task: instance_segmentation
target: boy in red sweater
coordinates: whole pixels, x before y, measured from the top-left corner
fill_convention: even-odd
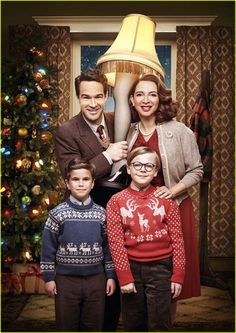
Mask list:
[[[184,247],[179,209],[176,203],[170,199],[155,198],[154,192],[156,188],[151,185],[151,181],[157,174],[160,164],[159,159],[155,151],[148,147],[138,147],[130,152],[127,158],[127,171],[132,179],[130,186],[126,189],[114,195],[107,204],[107,222],[109,245],[120,286],[122,297],[122,318],[125,331],[171,331],[170,311],[171,297],[175,298],[181,293],[185,270],[185,260]]]

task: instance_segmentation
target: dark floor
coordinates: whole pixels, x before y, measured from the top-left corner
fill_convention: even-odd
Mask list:
[[[233,273],[222,273],[220,277],[227,289],[214,288],[207,286],[202,286],[202,296],[178,302],[178,308],[176,322],[173,331],[184,332],[235,332],[235,322],[234,299],[235,292],[234,277]],[[46,295],[2,295],[2,321],[1,332],[55,332],[54,311],[54,301]],[[123,331],[122,326],[122,319],[118,327],[118,331]]]

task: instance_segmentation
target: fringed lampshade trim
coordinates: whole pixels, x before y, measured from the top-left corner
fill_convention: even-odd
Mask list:
[[[110,61],[102,63],[98,65],[97,64],[97,68],[101,70],[104,74],[109,73],[119,72],[120,73],[130,73],[139,75],[144,74],[154,74],[159,75],[163,80],[163,77],[160,72],[158,72],[150,67],[143,64],[140,64],[136,62],[115,60],[116,61]]]

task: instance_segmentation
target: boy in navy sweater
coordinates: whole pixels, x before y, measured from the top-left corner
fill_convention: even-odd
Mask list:
[[[95,173],[95,168],[92,164],[75,159],[73,159],[68,166],[67,178],[65,182],[71,194],[67,201],[60,204],[50,211],[44,228],[41,258],[40,266],[45,280],[45,289],[50,296],[55,296],[56,324],[58,331],[102,331],[104,313],[105,295],[109,296],[113,294],[115,290],[115,272],[108,246],[105,219],[106,217],[104,208],[94,203],[90,196],[90,192],[94,185]]]

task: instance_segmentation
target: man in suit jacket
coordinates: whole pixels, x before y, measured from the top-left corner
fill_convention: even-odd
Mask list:
[[[107,96],[107,78],[96,69],[83,73],[75,79],[75,87],[81,112],[59,127],[56,133],[55,140],[55,150],[58,164],[62,174],[65,179],[68,163],[75,157],[88,160],[96,166],[96,180],[95,187],[91,194],[95,202],[105,206],[110,196],[115,193],[111,189],[114,184],[110,183],[112,186],[105,189],[98,181],[110,175],[112,164],[126,157],[128,150],[128,146],[126,141],[113,143],[114,121],[113,113],[104,113],[104,109]],[[104,331],[116,331],[116,327],[119,319],[120,309],[119,287],[117,290],[114,295],[107,297],[104,322]]]
[[[65,177],[68,163],[75,157],[82,158],[94,163],[97,169],[96,178],[106,177],[109,176],[113,162],[126,158],[128,149],[127,142],[124,141],[113,143],[114,131],[114,118],[113,113],[104,113],[104,109],[107,96],[107,82],[106,77],[97,70],[90,70],[82,74],[75,79],[75,85],[76,93],[80,106],[81,112],[75,116],[58,128],[55,138],[55,144],[57,161],[63,177]],[[102,139],[97,131],[99,124],[103,126],[103,137]]]

